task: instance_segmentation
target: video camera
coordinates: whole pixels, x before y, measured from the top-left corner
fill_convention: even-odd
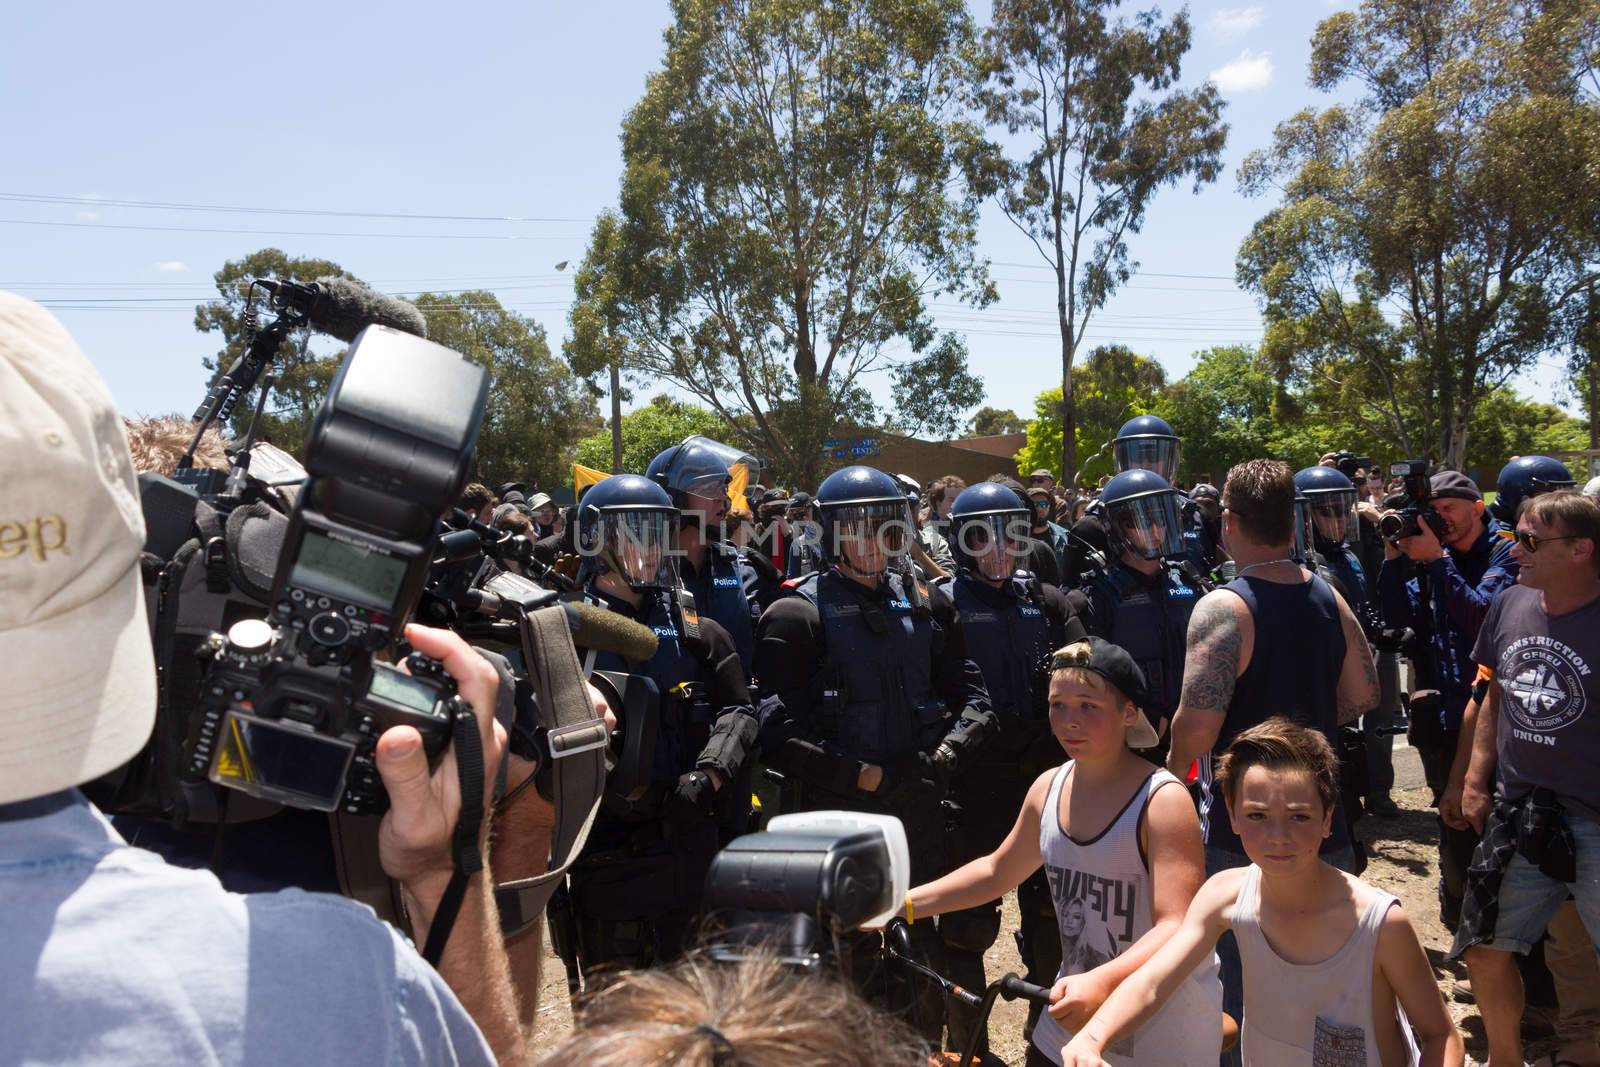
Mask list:
[[[441,515],[455,502],[467,478],[487,396],[487,372],[447,348],[384,326],[371,326],[357,335],[312,425],[304,457],[309,478],[297,497],[272,583],[270,621],[243,620],[202,647],[211,661],[199,713],[192,721],[180,774],[192,781],[203,779],[292,807],[365,814],[385,811],[388,802],[372,761],[376,740],[386,727],[402,723],[417,727],[431,756],[447,746],[459,699],[440,665],[413,655],[409,675],[372,658],[396,640],[416,605],[433,563]]]
[[[1358,456],[1349,450],[1342,450],[1333,454],[1332,458],[1334,467],[1354,482],[1358,471],[1371,471],[1373,467],[1373,461],[1370,457]]]
[[[1424,459],[1398,461],[1390,465],[1389,475],[1403,479],[1403,492],[1407,500],[1406,506],[1380,518],[1378,526],[1380,536],[1385,540],[1394,542],[1419,534],[1424,521],[1440,541],[1445,538],[1447,523],[1429,503],[1432,497],[1428,461]]]

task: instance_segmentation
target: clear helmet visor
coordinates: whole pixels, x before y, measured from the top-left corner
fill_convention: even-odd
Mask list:
[[[1316,540],[1344,545],[1352,544],[1357,538],[1356,491],[1352,489],[1348,491],[1338,491],[1319,493],[1311,496],[1309,506],[1310,518]]]
[[[1014,512],[964,518],[952,531],[958,556],[984,578],[991,580],[1004,580],[1025,566],[1029,550],[1029,520],[1025,514]]]
[[[1176,493],[1168,491],[1106,504],[1105,513],[1110,536],[1119,548],[1126,548],[1134,555],[1150,560],[1179,555],[1184,549]]]
[[[1305,497],[1296,497],[1294,504],[1294,539],[1291,549],[1291,559],[1297,563],[1308,566],[1312,559],[1311,548],[1313,543],[1309,504]]]
[[[1113,441],[1114,461],[1118,472],[1139,469],[1150,470],[1160,475],[1170,483],[1176,480],[1179,456],[1179,443],[1176,438],[1164,437],[1130,437]]]
[[[835,561],[849,564],[851,569],[862,574],[879,574],[888,569],[892,561],[908,553],[914,531],[908,519],[908,508],[903,499],[832,507],[827,509],[824,518],[825,532],[831,532],[836,552]]]
[[[600,558],[634,589],[655,588],[670,588],[674,585],[670,554],[673,523],[673,514],[663,511],[610,511],[589,527],[579,546],[583,554]]]

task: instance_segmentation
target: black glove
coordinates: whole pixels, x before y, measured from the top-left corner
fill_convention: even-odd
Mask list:
[[[877,794],[890,802],[909,803],[930,799],[936,802],[943,799],[949,791],[949,768],[944,762],[927,753],[918,753],[896,763],[887,773]]]
[[[715,806],[715,789],[709,776],[705,771],[695,770],[677,784],[666,800],[664,815],[670,824],[681,829],[692,829],[704,824],[713,817]]]

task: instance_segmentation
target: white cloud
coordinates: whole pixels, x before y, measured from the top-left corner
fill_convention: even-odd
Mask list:
[[[99,213],[95,211],[84,210],[80,210],[75,213],[78,220],[88,222],[99,220]]]
[[[1256,28],[1262,23],[1264,16],[1264,8],[1260,6],[1223,9],[1216,12],[1208,21],[1209,29],[1220,36],[1230,38],[1242,35]]]
[[[185,272],[189,269],[184,262],[175,260],[158,262],[154,266],[155,270],[162,273],[176,273]]]
[[[1210,78],[1224,94],[1243,93],[1263,89],[1270,84],[1274,71],[1269,52],[1256,53],[1246,48],[1237,59],[1211,72]]]

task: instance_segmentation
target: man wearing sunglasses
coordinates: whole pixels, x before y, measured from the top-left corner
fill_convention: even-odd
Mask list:
[[[1600,944],[1600,783],[1594,772],[1600,753],[1600,570],[1600,508],[1570,489],[1543,494],[1522,506],[1515,531],[1500,530],[1520,568],[1516,585],[1499,596],[1483,623],[1473,655],[1489,682],[1483,689],[1462,800],[1463,815],[1485,835],[1467,882],[1467,898],[1452,954],[1465,952],[1493,1063],[1521,1063],[1520,1031],[1525,995],[1513,952],[1527,954],[1571,893],[1591,944]],[[1555,825],[1553,842],[1536,841],[1524,803],[1531,798]],[[1565,851],[1575,877],[1559,879],[1552,869],[1552,854]],[[1526,832],[1510,832],[1513,848],[1494,848],[1509,820]]]
[[[1036,484],[1027,489],[1029,509],[1030,538],[1035,544],[1028,563],[1039,580],[1051,585],[1059,585],[1066,568],[1068,536],[1065,530],[1050,519],[1055,500],[1049,487]],[[1049,550],[1041,550],[1040,545]]]
[[[1441,521],[1443,537],[1437,535],[1429,521],[1419,521],[1416,535],[1385,543],[1385,559],[1377,579],[1385,624],[1396,629],[1408,628],[1427,640],[1430,654],[1413,663],[1411,740],[1421,759],[1426,780],[1437,804],[1446,789],[1476,668],[1471,651],[1496,595],[1516,581],[1518,567],[1509,543],[1497,536],[1501,525],[1486,511],[1481,491],[1464,473],[1442,470],[1430,477],[1431,506]],[[1441,920],[1453,932],[1459,921],[1466,874],[1478,836],[1472,832],[1454,829],[1440,821]],[[1423,693],[1437,692],[1437,704]]]

